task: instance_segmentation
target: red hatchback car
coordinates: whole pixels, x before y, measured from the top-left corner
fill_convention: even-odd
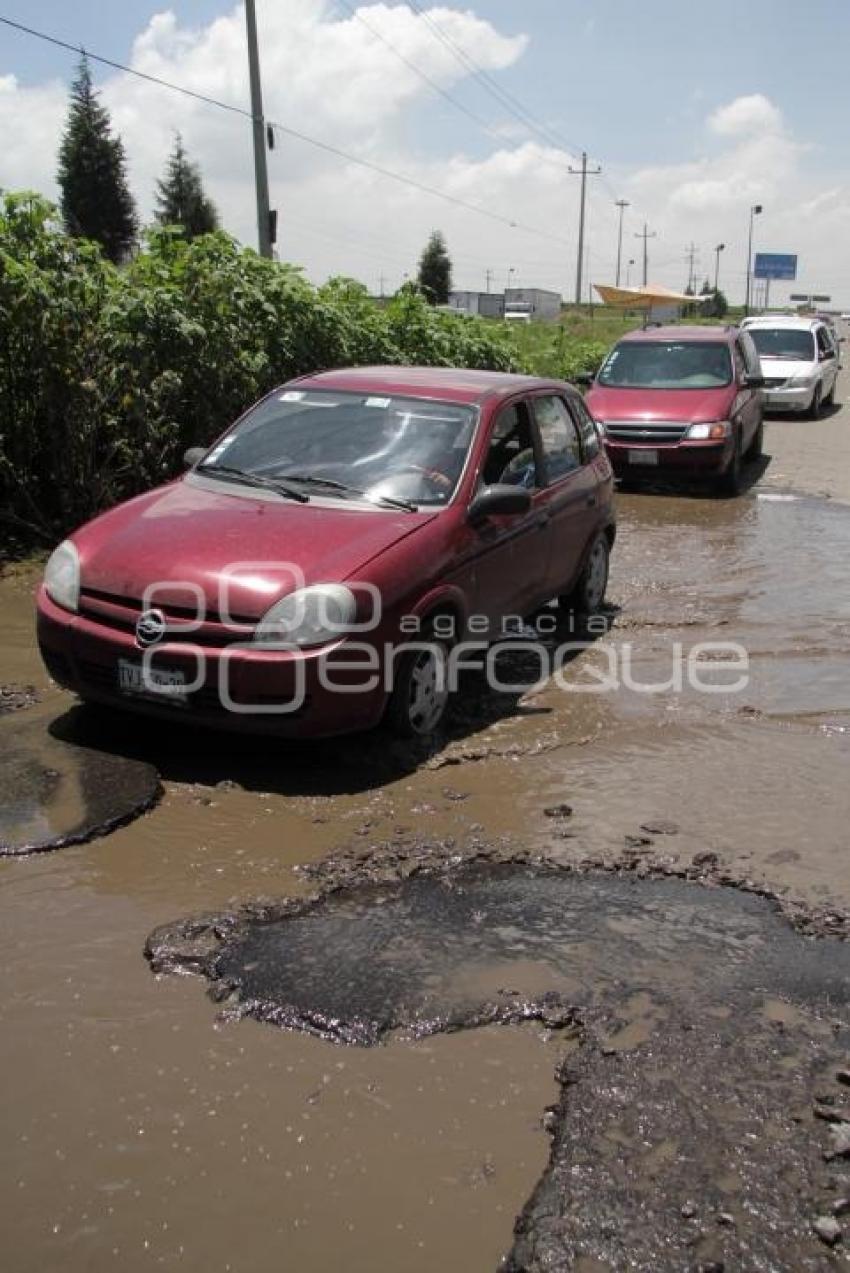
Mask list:
[[[585,399],[604,436],[606,449],[617,476],[624,479],[657,475],[710,478],[726,494],[738,494],[743,460],[761,455],[763,436],[763,378],[758,353],[748,332],[736,327],[672,326],[634,331],[620,340],[606,357]]]
[[[468,641],[483,650],[554,596],[588,613],[602,606],[615,530],[611,468],[581,397],[567,384],[522,376],[465,370],[386,367],[331,371],[300,378],[273,391],[242,416],[208,451],[187,452],[187,474],[110,510],[75,532],[50,557],[38,596],[38,637],[45,664],[55,680],[89,700],[179,720],[301,737],[327,735],[371,727],[385,716],[401,734],[429,733],[442,718],[453,683],[445,671],[451,653]]]

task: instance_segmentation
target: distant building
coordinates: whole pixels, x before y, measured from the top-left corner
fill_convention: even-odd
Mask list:
[[[501,318],[504,313],[505,302],[503,294],[475,291],[452,291],[449,296],[449,308],[458,310],[470,315],[493,318]]]
[[[504,310],[512,310],[516,313],[529,313],[532,320],[556,319],[560,316],[562,299],[559,293],[539,288],[507,288],[504,294]]]

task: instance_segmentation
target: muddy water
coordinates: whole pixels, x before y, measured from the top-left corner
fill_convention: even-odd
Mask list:
[[[178,916],[258,896],[298,893],[306,886],[296,868],[344,845],[405,844],[423,836],[454,840],[458,853],[477,838],[501,838],[566,859],[616,860],[644,822],[673,821],[676,834],[646,836],[645,854],[687,864],[695,853],[715,852],[730,874],[746,875],[812,904],[850,907],[850,874],[846,846],[850,691],[848,687],[850,512],[813,501],[760,499],[758,490],[738,501],[647,495],[623,496],[610,597],[617,607],[611,631],[565,669],[565,681],[577,684],[630,643],[636,679],[669,677],[671,642],[740,641],[750,654],[750,680],[742,692],[572,693],[555,686],[491,695],[473,680],[465,689],[453,728],[432,750],[395,747],[378,738],[297,748],[186,736],[133,721],[110,733],[49,685],[33,650],[28,579],[0,582],[5,632],[0,681],[35,685],[43,701],[6,721],[38,720],[58,737],[157,764],[166,792],[155,810],[108,836],[45,856],[0,861],[0,947],[7,972],[1,998],[0,1193],[7,1201],[4,1231],[18,1270],[169,1266],[260,1271],[276,1263],[318,1273],[341,1263],[356,1269],[492,1268],[510,1244],[512,1220],[539,1177],[549,1149],[538,1115],[552,1096],[557,1044],[540,1042],[540,1027],[494,1029],[358,1053],[246,1022],[220,1027],[194,981],[152,978],[140,953],[149,930]],[[566,801],[573,816],[546,817],[543,808]],[[624,1042],[640,1044],[641,1025]]]

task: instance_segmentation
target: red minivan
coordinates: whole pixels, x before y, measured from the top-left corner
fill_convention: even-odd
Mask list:
[[[624,480],[657,475],[710,478],[726,495],[739,493],[743,460],[760,456],[763,438],[763,378],[757,350],[747,331],[731,326],[668,326],[635,331],[622,338],[608,354],[587,393],[586,402],[603,435],[606,449],[616,475]]]

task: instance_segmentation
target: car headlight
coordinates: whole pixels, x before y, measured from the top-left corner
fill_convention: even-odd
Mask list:
[[[686,434],[687,438],[693,440],[722,440],[731,435],[731,423],[727,420],[713,422],[694,424],[689,427]]]
[[[815,372],[803,372],[795,375],[789,378],[786,383],[790,387],[808,387],[813,383],[815,376]]]
[[[49,597],[59,606],[73,612],[77,612],[79,603],[80,579],[80,567],[78,551],[70,540],[65,540],[56,548],[47,561],[44,574],[44,584]]]
[[[354,621],[356,612],[356,599],[352,591],[342,584],[320,584],[297,590],[278,601],[266,613],[254,632],[255,643],[279,643],[304,647],[320,645],[343,636]]]
[[[598,420],[594,421],[597,431],[600,436],[604,438],[607,432],[605,422]]]

